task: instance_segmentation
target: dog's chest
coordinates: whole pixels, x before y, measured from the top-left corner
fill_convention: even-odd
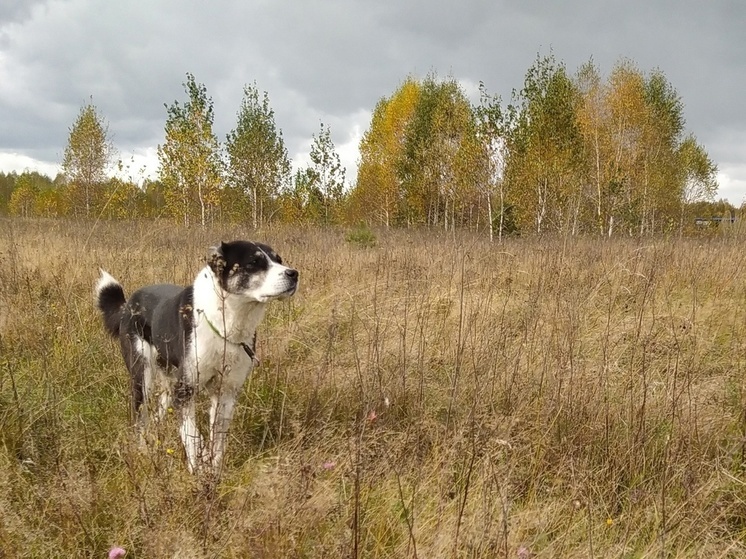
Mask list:
[[[227,383],[236,388],[240,388],[254,365],[252,357],[247,353],[242,344],[253,344],[255,332],[264,315],[266,305],[234,294],[219,292],[216,288],[216,281],[207,267],[197,278],[194,287],[193,323],[194,327],[190,354],[193,360],[188,367],[192,382],[201,388],[219,374],[223,386]]]
[[[206,324],[198,324],[194,333],[194,349],[193,353],[195,360],[193,371],[197,385],[203,387],[218,377],[224,385],[240,388],[253,367],[253,361],[246,351],[240,344],[229,341],[217,336],[213,330]]]

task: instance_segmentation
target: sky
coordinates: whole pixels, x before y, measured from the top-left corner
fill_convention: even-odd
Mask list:
[[[92,101],[107,124],[126,176],[137,180],[158,175],[157,146],[163,143],[167,104],[188,99],[184,89],[187,72],[206,87],[215,109],[214,130],[221,141],[235,125],[245,85],[255,83],[260,92],[266,91],[294,167],[306,166],[312,139],[322,123],[328,127],[351,184],[356,176],[359,140],[367,129],[377,100],[390,96],[407,77],[423,78],[429,73],[456,79],[475,103],[480,82],[508,102],[513,89],[521,89],[526,72],[539,56],[552,54],[573,73],[591,58],[606,76],[620,60],[631,60],[645,73],[661,69],[683,100],[687,127],[718,166],[719,196],[739,205],[746,200],[746,4],[745,0],[563,0],[294,0],[0,0],[0,172],[35,170],[54,177],[59,170],[69,133],[82,106]]]

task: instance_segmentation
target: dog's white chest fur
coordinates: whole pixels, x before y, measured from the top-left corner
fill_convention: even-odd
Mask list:
[[[220,382],[220,389],[240,389],[254,365],[254,361],[242,344],[253,349],[254,334],[265,313],[266,304],[252,301],[238,295],[228,294],[219,289],[216,279],[210,268],[206,266],[200,273],[194,284],[194,327],[189,354],[193,360],[185,371],[199,388]]]

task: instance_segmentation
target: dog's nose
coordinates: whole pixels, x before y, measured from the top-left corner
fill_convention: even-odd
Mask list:
[[[299,274],[297,270],[293,269],[286,269],[285,273],[290,279],[297,280]]]

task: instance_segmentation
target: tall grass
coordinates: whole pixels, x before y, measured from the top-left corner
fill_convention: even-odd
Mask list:
[[[476,237],[376,231],[376,245],[347,242],[341,230],[181,230],[168,223],[81,224],[59,221],[0,221],[0,557],[105,557],[110,546],[121,545],[133,557],[742,557],[746,549],[746,381],[746,270],[739,236],[689,240],[513,240],[498,247]],[[203,262],[207,247],[219,240],[241,237],[267,241],[301,273],[301,290],[290,302],[273,304],[259,333],[258,353],[262,363],[245,388],[228,445],[226,472],[214,491],[187,473],[173,417],[154,428],[143,448],[130,424],[128,379],[117,346],[104,333],[91,292],[101,266],[118,278],[129,292],[150,282],[190,283]]]

